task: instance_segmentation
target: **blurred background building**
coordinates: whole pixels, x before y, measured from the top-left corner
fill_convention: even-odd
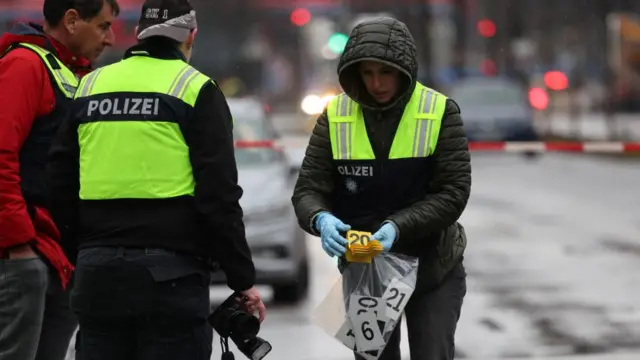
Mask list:
[[[628,0],[307,0],[245,0],[223,1],[192,0],[198,11],[200,28],[193,64],[218,81],[228,95],[256,95],[273,108],[300,111],[300,103],[310,94],[319,97],[339,91],[335,73],[337,60],[352,26],[365,18],[381,15],[393,16],[407,23],[413,33],[420,52],[420,80],[431,86],[445,91],[459,79],[469,76],[506,76],[516,80],[527,89],[535,88],[545,90],[532,93],[532,105],[540,110],[563,109],[573,112],[591,110],[640,111],[640,23],[636,15],[640,9],[640,1]],[[102,57],[102,65],[118,60],[124,50],[135,42],[134,31],[142,0],[119,0],[123,10],[114,28],[119,43]],[[0,19],[8,30],[15,21],[40,21],[42,0],[0,0]]]

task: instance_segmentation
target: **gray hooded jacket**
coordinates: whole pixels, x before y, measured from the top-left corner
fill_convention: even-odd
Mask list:
[[[429,288],[438,285],[450,270],[460,261],[466,246],[466,237],[463,228],[457,221],[465,208],[470,195],[471,179],[470,155],[459,107],[453,100],[449,99],[442,122],[438,143],[429,170],[433,175],[427,186],[429,193],[425,198],[388,217],[398,228],[398,239],[392,251],[421,257],[419,281]],[[383,17],[359,23],[352,31],[338,66],[339,81],[344,91],[362,106],[368,135],[377,158],[388,157],[395,132],[407,102],[416,84],[417,68],[417,51],[412,37],[406,25],[394,19]],[[300,225],[307,232],[317,235],[317,231],[312,225],[313,218],[319,211],[332,211],[331,197],[334,187],[332,175],[333,167],[332,154],[326,110],[318,119],[310,139],[293,195],[292,200]],[[399,69],[403,76],[399,93],[391,102],[382,106],[378,105],[367,92],[359,76],[356,64],[364,60],[379,61]]]

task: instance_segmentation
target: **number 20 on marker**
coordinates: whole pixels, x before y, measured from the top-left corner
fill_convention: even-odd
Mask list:
[[[371,233],[366,232],[352,231],[348,231],[347,234],[348,241],[350,246],[357,244],[361,246],[365,246],[369,243],[371,235]]]

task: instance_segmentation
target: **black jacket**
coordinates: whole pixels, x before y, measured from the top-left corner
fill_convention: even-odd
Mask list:
[[[470,195],[471,179],[470,155],[459,107],[453,100],[448,99],[436,149],[429,164],[430,180],[427,185],[428,195],[406,208],[392,214],[388,219],[396,225],[399,231],[397,241],[392,251],[399,252],[421,257],[421,279],[430,286],[438,284],[461,258],[466,246],[466,237],[462,226],[457,221],[465,208]],[[362,106],[368,135],[377,158],[388,156],[393,139],[405,106],[415,87],[417,72],[416,48],[407,27],[399,21],[389,18],[378,18],[360,24],[354,28],[339,63],[339,80],[344,91]],[[319,118],[311,136],[292,199],[300,225],[307,232],[318,235],[313,225],[314,216],[321,211],[332,211],[331,195],[334,190],[332,175],[333,163],[326,111]],[[377,105],[366,91],[357,71],[356,63],[363,60],[377,60],[397,68],[403,76],[399,95],[387,105]]]
[[[190,117],[179,122],[182,133],[190,150],[190,158],[196,183],[195,196],[185,196],[158,200],[136,199],[102,200],[79,200],[79,149],[77,131],[79,118],[83,115],[75,111],[62,127],[51,151],[48,172],[52,186],[52,214],[62,234],[63,246],[73,260],[78,249],[101,246],[148,247],[168,249],[204,257],[219,263],[226,274],[230,288],[240,291],[254,286],[255,271],[245,234],[242,210],[238,202],[243,193],[238,183],[232,132],[233,122],[225,97],[217,86],[210,82],[201,89]],[[146,51],[152,57],[164,59],[184,59],[183,55],[169,42],[155,41],[135,46],[127,51],[125,57],[132,56],[131,51]]]

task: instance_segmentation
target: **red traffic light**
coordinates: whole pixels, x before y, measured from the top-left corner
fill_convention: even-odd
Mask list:
[[[290,16],[290,19],[293,24],[300,27],[303,26],[309,22],[311,18],[311,14],[310,13],[307,9],[303,8],[295,8],[297,9],[293,10]]]
[[[563,72],[559,71],[550,71],[545,73],[543,79],[545,84],[550,90],[559,91],[567,89],[569,82],[567,76]]]
[[[496,26],[495,24],[492,20],[488,19],[483,19],[477,22],[477,29],[480,35],[484,37],[490,37],[488,38],[495,36],[496,32]]]

